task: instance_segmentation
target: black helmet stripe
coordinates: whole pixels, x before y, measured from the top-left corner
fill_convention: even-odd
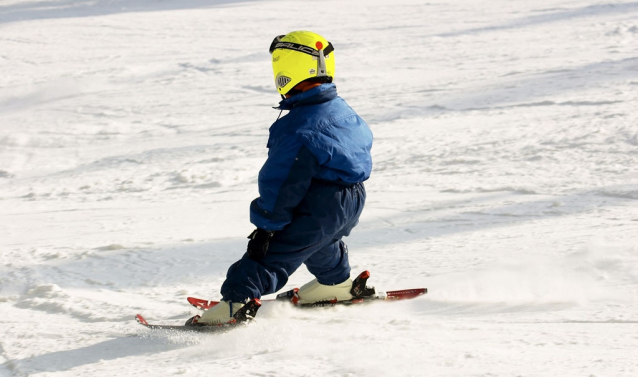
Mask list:
[[[272,42],[269,48],[269,52],[272,54],[275,48],[275,45],[286,35],[280,35],[276,37],[275,37]]]
[[[284,36],[277,36],[271,45],[269,50],[271,55],[275,49],[287,49],[300,52],[305,53],[312,56],[319,57],[319,51],[310,47],[303,45],[291,42],[281,42],[280,39]],[[329,54],[335,50],[333,46],[329,41],[327,47],[323,51],[325,56]]]

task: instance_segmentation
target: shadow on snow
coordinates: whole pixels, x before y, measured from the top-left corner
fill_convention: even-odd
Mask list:
[[[166,342],[159,342],[153,339],[146,338],[126,337],[119,337],[88,346],[69,350],[48,353],[41,355],[14,361],[17,365],[17,369],[28,369],[29,373],[50,372],[59,372],[68,370],[86,365],[98,363],[103,360],[113,360],[133,356],[138,356],[148,354],[155,354],[182,348],[184,345]]]

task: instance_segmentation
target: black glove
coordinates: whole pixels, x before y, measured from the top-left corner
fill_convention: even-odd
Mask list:
[[[247,247],[247,252],[250,258],[256,261],[260,260],[266,255],[269,245],[270,239],[273,237],[274,233],[273,231],[268,231],[258,228],[257,227],[248,237],[250,240]]]

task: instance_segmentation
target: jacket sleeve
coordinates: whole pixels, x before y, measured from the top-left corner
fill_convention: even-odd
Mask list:
[[[266,230],[275,231],[283,229],[287,224],[291,222],[294,210],[305,196],[311,184],[313,177],[319,172],[320,166],[317,159],[310,150],[293,137],[270,149],[268,158],[260,171],[258,180],[260,197],[252,201],[250,209],[250,220],[255,226]]]

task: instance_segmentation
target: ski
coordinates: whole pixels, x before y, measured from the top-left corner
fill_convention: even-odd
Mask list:
[[[299,308],[311,308],[341,305],[351,305],[380,300],[385,301],[395,301],[415,298],[428,293],[428,288],[418,288],[379,292],[373,287],[367,287],[366,283],[371,274],[367,271],[363,271],[354,281],[350,292],[354,298],[347,300],[329,300],[306,304],[299,304],[298,288],[278,294],[275,299],[270,299],[262,301],[278,301],[288,302]],[[253,299],[238,311],[231,322],[218,325],[206,325],[197,323],[198,315],[190,319],[183,325],[149,324],[144,317],[139,314],[135,316],[137,322],[149,329],[156,330],[203,332],[223,332],[249,323],[255,316],[261,304],[262,300]],[[217,305],[219,301],[206,300],[188,296],[187,301],[193,306],[202,310],[207,310]]]
[[[378,292],[372,287],[366,287],[365,284],[370,275],[369,271],[363,271],[353,283],[352,293],[354,297],[349,300],[338,301],[334,300],[323,301],[309,304],[298,304],[297,288],[278,294],[275,299],[260,300],[263,302],[282,301],[290,302],[297,307],[302,308],[310,308],[341,305],[349,305],[378,300],[388,300],[392,301],[410,299],[426,294],[428,292],[427,288],[419,288],[398,290],[383,292]],[[191,305],[201,310],[207,310],[219,303],[219,301],[207,300],[188,296],[187,300]]]
[[[427,288],[415,288],[411,289],[399,290],[383,292],[378,292],[371,296],[356,298],[350,300],[342,301],[330,300],[332,301],[324,301],[311,304],[292,304],[297,307],[302,308],[308,308],[341,305],[348,305],[377,300],[388,300],[392,301],[410,299],[426,294],[428,292]],[[193,297],[188,297],[187,300],[193,306],[201,310],[207,310],[219,303],[219,301],[201,299]],[[285,301],[290,301],[288,300],[284,300],[277,298],[279,299],[269,299],[261,300],[262,302]],[[294,289],[283,293],[280,295],[288,295],[297,291],[298,287]]]
[[[261,304],[260,300],[254,299],[249,302],[234,315],[234,320],[227,323],[216,325],[206,325],[197,323],[198,315],[188,320],[185,325],[174,325],[152,324],[148,323],[146,319],[142,315],[138,314],[135,317],[136,321],[147,328],[153,330],[183,331],[194,332],[203,332],[207,333],[216,332],[224,332],[241,326],[245,326],[253,320]]]
[[[135,318],[137,322],[149,329],[154,330],[184,331],[193,332],[221,332],[230,330],[232,328],[237,326],[237,324],[227,324],[216,326],[203,326],[181,325],[172,325],[154,324],[150,324],[138,313]]]

